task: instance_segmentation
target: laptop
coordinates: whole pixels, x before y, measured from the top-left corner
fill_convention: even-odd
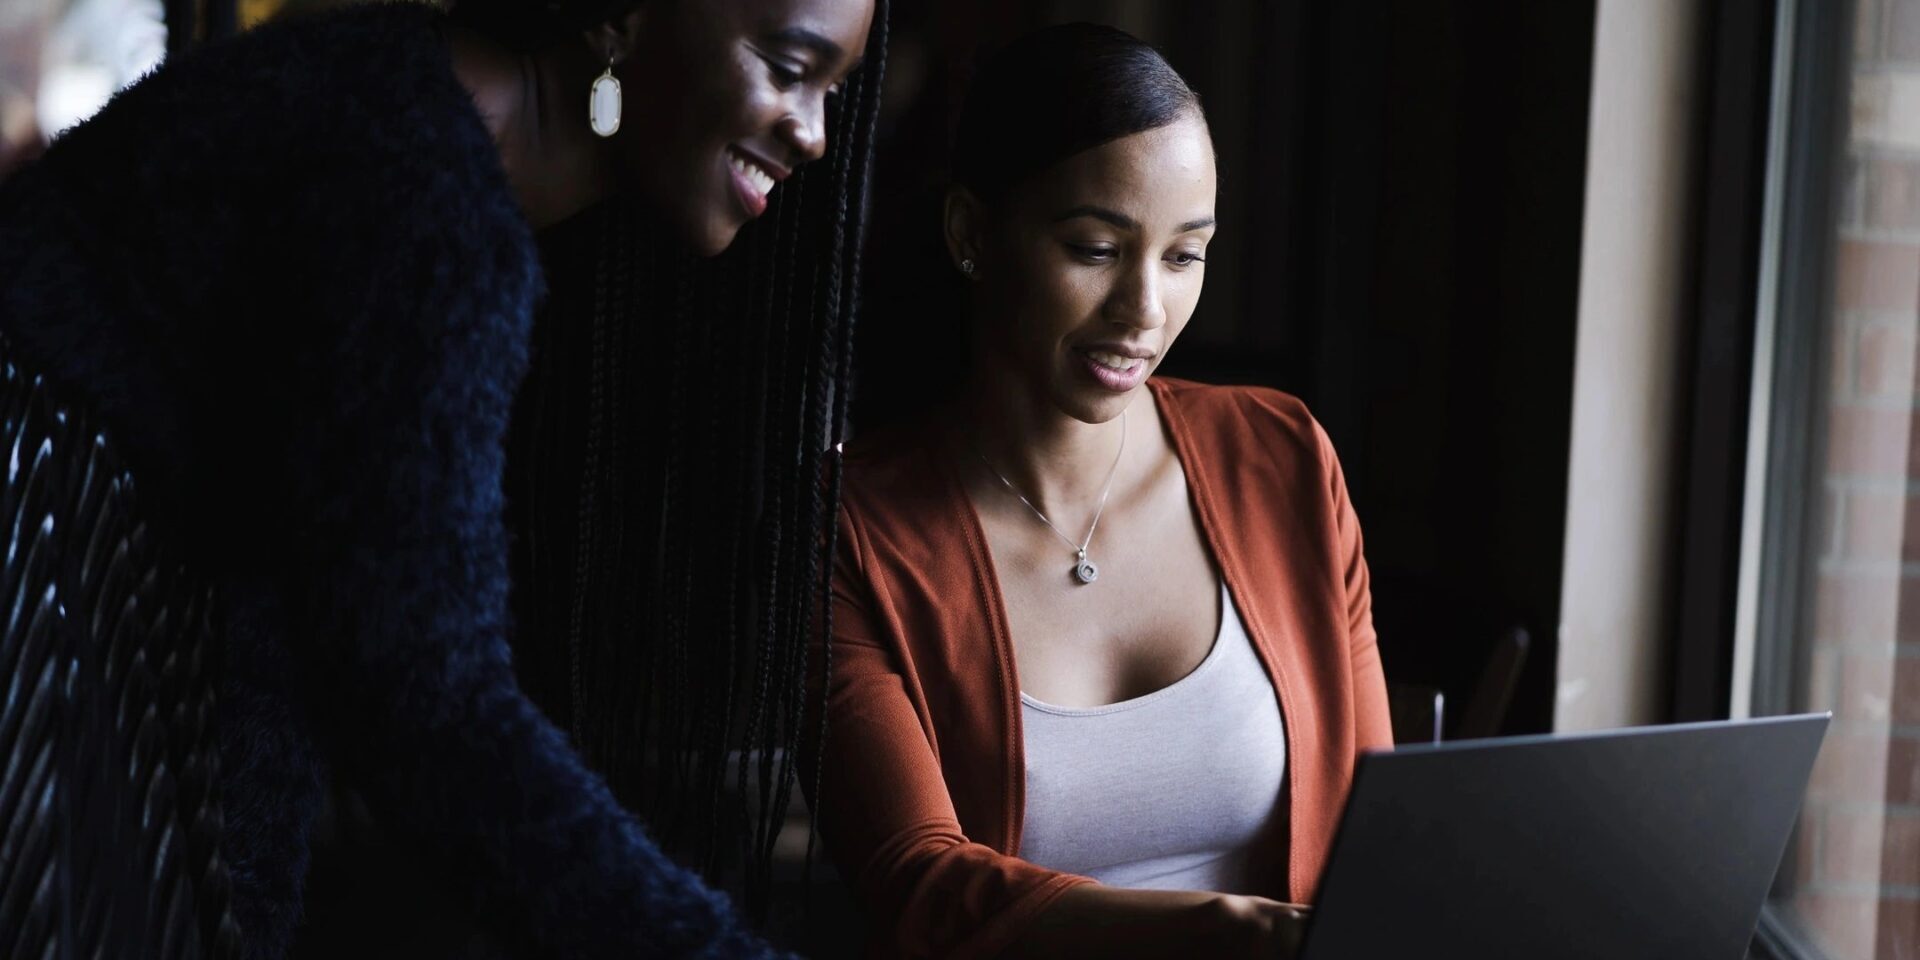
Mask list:
[[[1407,957],[1536,960],[1743,960],[1793,825],[1830,715],[1820,714],[1404,747],[1362,756],[1299,956],[1304,960],[1363,960]]]

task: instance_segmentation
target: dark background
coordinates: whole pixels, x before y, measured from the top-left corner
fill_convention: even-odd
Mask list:
[[[1044,23],[1086,19],[1118,25],[1157,45],[1203,96],[1221,156],[1220,232],[1211,248],[1206,295],[1162,372],[1198,380],[1272,385],[1304,398],[1335,440],[1364,529],[1381,647],[1390,681],[1441,687],[1456,723],[1498,637],[1517,626],[1532,635],[1530,654],[1501,730],[1546,731],[1552,726],[1594,6],[1591,0],[1332,4],[1307,0],[1226,0],[1192,3],[1073,0],[967,3],[896,0],[867,277],[856,422],[870,421],[913,384],[893,372],[925,368],[902,360],[946,348],[943,300],[957,292],[939,247],[937,214],[950,126],[971,65],[994,45]]]

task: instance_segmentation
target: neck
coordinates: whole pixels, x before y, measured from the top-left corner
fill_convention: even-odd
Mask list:
[[[998,474],[1049,517],[1093,509],[1113,470],[1129,420],[1124,415],[1103,423],[1087,423],[1069,415],[1012,378],[975,378],[964,396],[959,420],[965,459],[978,463],[983,457],[993,473]]]
[[[537,231],[554,225],[605,199],[612,191],[609,151],[589,129],[586,114],[589,87],[595,74],[576,52],[556,46],[531,53],[514,52],[473,31],[455,28],[449,40],[455,75],[468,91],[494,141],[510,185],[524,215]]]

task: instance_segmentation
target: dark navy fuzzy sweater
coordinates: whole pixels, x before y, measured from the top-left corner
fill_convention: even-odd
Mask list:
[[[413,846],[455,896],[519,951],[538,957],[762,956],[766,949],[738,924],[727,903],[665,857],[517,688],[506,646],[509,588],[501,488],[504,434],[542,284],[536,251],[483,124],[452,73],[437,13],[392,5],[274,26],[171,62],[52,145],[41,160],[0,186],[0,326],[20,356],[95,407],[131,462],[158,524],[214,579],[227,651],[220,728],[226,850],[250,957],[282,956],[299,919],[313,823],[328,778],[351,779],[389,834]]]

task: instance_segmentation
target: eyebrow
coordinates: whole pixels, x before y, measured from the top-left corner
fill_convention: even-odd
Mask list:
[[[1080,205],[1066,211],[1055,218],[1054,222],[1058,223],[1082,217],[1088,217],[1102,221],[1124,230],[1136,231],[1140,229],[1140,224],[1132,218],[1113,210],[1095,205]],[[1216,218],[1210,215],[1182,223],[1175,232],[1184,233],[1206,228],[1215,225]]]
[[[771,42],[805,48],[812,52],[821,60],[829,63],[838,61],[845,56],[845,51],[833,40],[811,29],[797,26],[783,29],[775,32],[768,37]]]

